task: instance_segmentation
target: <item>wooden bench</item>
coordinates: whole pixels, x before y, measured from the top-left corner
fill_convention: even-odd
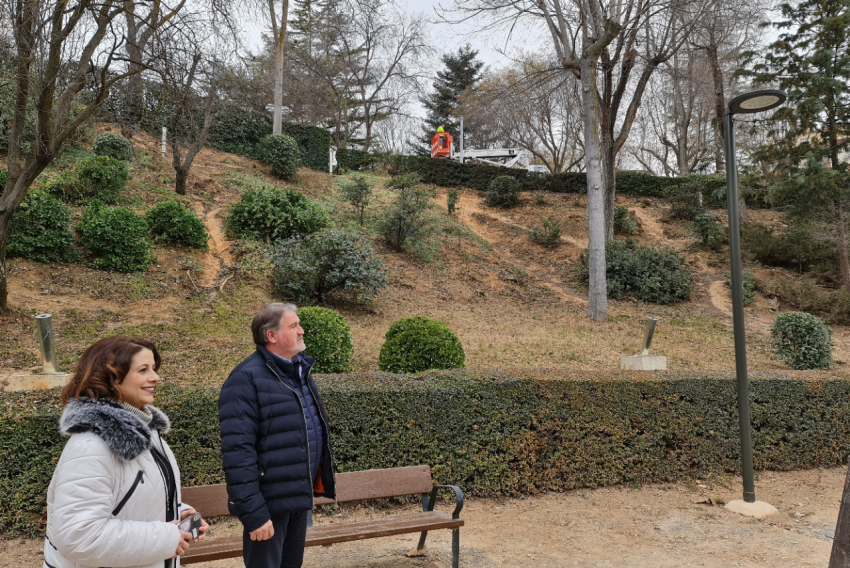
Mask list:
[[[465,524],[459,517],[464,502],[462,491],[457,486],[445,485],[433,485],[429,465],[336,474],[337,499],[315,498],[315,505],[337,504],[364,500],[421,494],[423,509],[421,513],[400,515],[385,519],[345,523],[307,528],[306,546],[329,545],[336,543],[410,533],[421,532],[417,550],[423,550],[428,531],[443,529],[452,529],[452,567],[459,568],[459,528]],[[228,499],[225,484],[183,488],[182,493],[183,501],[189,504],[205,517],[212,517],[230,515],[227,505]],[[209,539],[193,545],[181,559],[182,565],[233,557],[242,556],[242,535],[235,537]],[[439,489],[451,489],[456,493],[456,507],[451,515],[433,510]]]

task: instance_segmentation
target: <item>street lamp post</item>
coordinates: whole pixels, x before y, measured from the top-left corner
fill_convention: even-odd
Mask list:
[[[736,372],[742,460],[743,494],[743,503],[748,504],[756,503],[754,486],[753,457],[750,417],[743,301],[743,279],[740,246],[740,234],[738,204],[738,180],[733,115],[738,114],[762,112],[778,107],[786,100],[786,94],[779,90],[760,90],[741,95],[731,100],[725,114],[725,145],[731,273]]]

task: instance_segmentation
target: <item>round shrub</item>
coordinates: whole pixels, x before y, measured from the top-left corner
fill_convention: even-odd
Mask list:
[[[499,176],[494,179],[491,182],[485,196],[485,204],[489,206],[498,207],[515,207],[519,202],[519,198],[521,190],[521,186],[519,181],[513,177],[509,176]]]
[[[93,262],[94,267],[124,272],[145,271],[154,260],[151,250],[148,226],[144,218],[127,209],[119,207],[108,207],[96,202],[84,210],[81,221],[77,224],[77,231],[81,237],[81,241],[95,258]]]
[[[388,285],[387,271],[381,259],[377,256],[368,240],[361,236],[334,229],[329,229],[306,237],[297,237],[277,242],[272,250],[273,280],[277,293],[284,298],[293,298],[302,303],[323,302],[331,295],[342,296],[355,301],[369,301]]]
[[[112,133],[106,133],[96,136],[93,146],[93,151],[96,156],[107,156],[119,160],[130,160],[133,156],[133,152],[132,143],[126,138],[118,134]]]
[[[263,138],[261,145],[261,149],[264,161],[272,167],[273,174],[284,178],[288,178],[295,174],[301,162],[300,150],[296,141],[292,137],[284,135],[269,135]]]
[[[96,199],[105,203],[114,203],[129,179],[129,172],[125,162],[106,156],[98,156],[81,160],[77,165],[75,170],[81,198]]]
[[[783,312],[776,317],[771,328],[772,345],[775,352],[786,364],[794,369],[803,370],[826,368],[832,364],[832,331],[820,318],[804,312]]]
[[[317,204],[299,193],[284,187],[284,189],[261,189],[245,193],[239,203],[233,206],[227,221],[228,229],[231,235],[244,238],[272,241],[316,232],[330,224],[329,215]]]
[[[353,347],[350,329],[344,318],[336,311],[328,308],[318,307],[305,307],[297,309],[297,314],[300,319],[300,324],[304,331],[304,338],[307,346],[306,353],[316,359],[314,371],[320,373],[341,373],[350,371],[353,354]]]
[[[411,373],[434,369],[464,368],[465,355],[461,344],[454,332],[445,323],[424,317],[413,317],[397,321],[391,325],[385,336],[385,342],[381,349],[379,359],[379,369],[388,372]]]
[[[175,201],[169,201],[159,204],[148,212],[145,217],[151,233],[155,238],[156,242],[187,246],[189,247],[206,249],[209,237],[202,220],[186,207]]]
[[[51,195],[43,191],[30,191],[12,217],[7,244],[7,254],[12,257],[20,257],[39,262],[52,262],[69,259],[73,251],[74,239],[71,230],[71,212],[69,208]]]

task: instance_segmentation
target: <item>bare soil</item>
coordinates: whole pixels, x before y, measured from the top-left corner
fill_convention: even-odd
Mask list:
[[[682,484],[663,484],[629,488],[619,487],[543,494],[521,499],[468,499],[461,515],[467,524],[461,529],[461,566],[478,567],[506,566],[598,568],[607,567],[653,568],[696,567],[725,568],[731,567],[822,568],[827,565],[845,477],[846,468],[790,472],[760,472],[756,486],[757,497],[777,507],[779,513],[760,522],[699,501],[725,502],[741,497],[740,479],[713,479]],[[418,535],[412,534],[307,549],[304,567],[343,568],[450,567],[450,531],[434,531],[428,536],[425,557],[409,558],[404,554],[416,547]],[[382,505],[344,506],[333,512],[317,512],[314,521],[317,525],[372,518],[418,510],[416,505]],[[0,568],[40,567],[43,541],[17,538],[0,542]],[[240,524],[232,517],[220,518],[212,527],[210,538],[242,534]],[[242,568],[241,558],[197,564],[198,568]],[[437,509],[451,511],[453,504],[440,502]]]

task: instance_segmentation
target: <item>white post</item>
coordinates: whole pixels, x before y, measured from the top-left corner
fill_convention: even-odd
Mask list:
[[[166,152],[167,131],[166,127],[163,127],[162,129],[161,154],[165,154]]]
[[[464,123],[462,115],[460,118],[460,163],[464,163]]]

